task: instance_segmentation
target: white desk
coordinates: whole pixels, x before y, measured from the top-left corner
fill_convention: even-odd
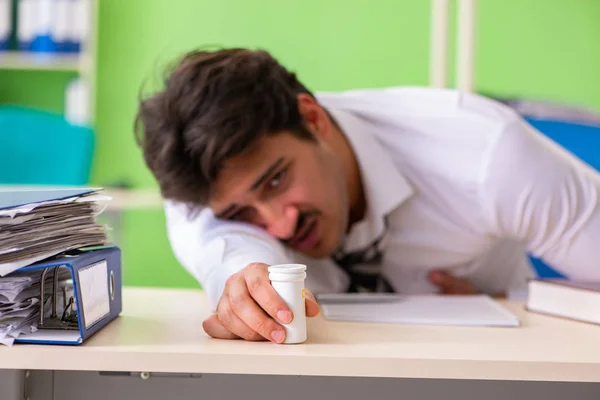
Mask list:
[[[434,382],[448,380],[467,380],[569,382],[600,382],[600,327],[527,313],[520,304],[507,304],[523,321],[522,328],[477,328],[385,325],[330,322],[319,316],[309,322],[309,341],[299,345],[278,345],[267,342],[259,343],[210,339],[202,330],[202,321],[209,313],[204,294],[196,290],[178,290],[143,288],[124,288],[124,309],[122,316],[79,347],[16,345],[11,348],[0,347],[0,369],[70,371],[110,371],[113,376],[118,372],[128,372],[176,373],[217,374],[221,376],[259,376],[272,375],[293,377],[392,378],[425,378]],[[600,393],[599,386],[594,386],[596,396]],[[87,379],[79,375],[79,384]],[[343,387],[349,387],[347,378]],[[572,386],[566,393],[573,393]]]

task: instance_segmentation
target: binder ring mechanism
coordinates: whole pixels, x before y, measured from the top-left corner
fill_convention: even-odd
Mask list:
[[[39,329],[63,329],[65,330],[78,329],[78,321],[74,296],[72,294],[67,300],[67,290],[66,286],[62,286],[62,294],[63,310],[59,319],[57,310],[58,306],[59,278],[59,270],[61,266],[44,268],[42,274],[40,284],[40,303]],[[51,311],[50,318],[46,319],[44,314],[46,287],[46,277],[50,269],[53,270],[53,284],[51,296]]]
[[[111,301],[114,301],[115,297],[115,278],[114,271],[111,270],[110,273],[110,281],[109,292]]]

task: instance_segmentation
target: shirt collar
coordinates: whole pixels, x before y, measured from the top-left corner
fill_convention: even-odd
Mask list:
[[[370,245],[385,232],[385,217],[413,194],[413,189],[405,178],[394,164],[390,156],[376,139],[373,132],[373,128],[366,125],[364,121],[346,110],[327,108],[330,113],[336,121],[347,138],[356,156],[360,171],[367,207],[364,218],[352,226],[341,251],[348,252],[363,249]]]

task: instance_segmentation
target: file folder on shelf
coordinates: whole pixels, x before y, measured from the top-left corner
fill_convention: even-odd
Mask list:
[[[18,272],[41,271],[42,277],[39,284],[40,302],[40,315],[36,332],[16,338],[15,343],[79,345],[104,327],[122,312],[121,250],[117,247],[107,247],[94,250],[77,250],[21,268]]]

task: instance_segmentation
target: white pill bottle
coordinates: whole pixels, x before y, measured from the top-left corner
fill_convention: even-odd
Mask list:
[[[305,303],[305,288],[304,283],[306,276],[306,265],[300,264],[280,264],[268,267],[270,281],[275,290],[288,306],[293,314],[293,319],[291,323],[282,325],[286,328],[286,337],[283,343],[290,344],[306,342],[307,337],[307,333]]]

